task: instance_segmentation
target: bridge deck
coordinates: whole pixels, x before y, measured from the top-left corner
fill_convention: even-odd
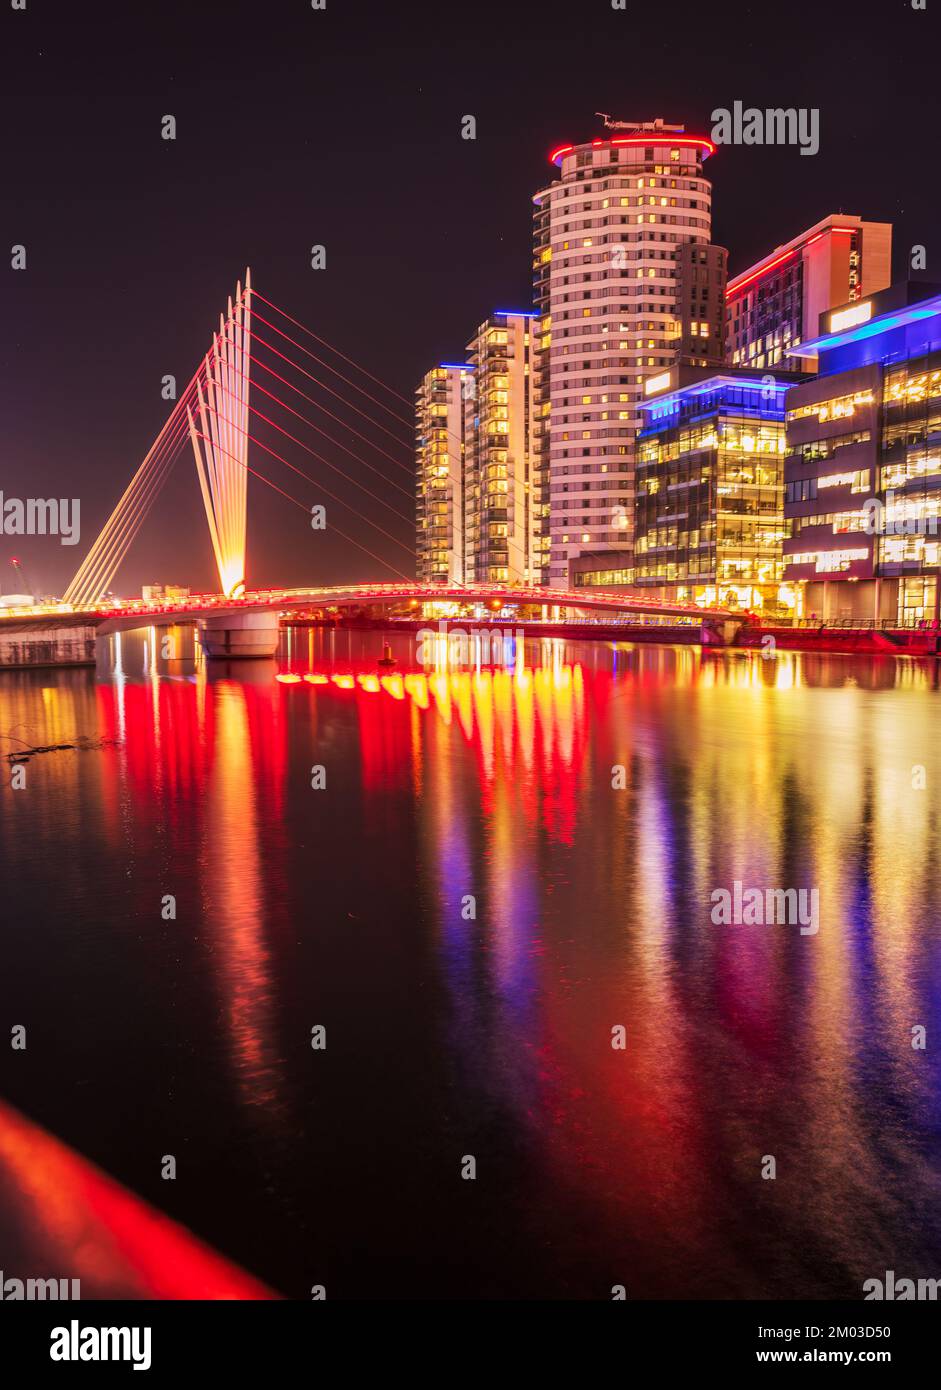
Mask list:
[[[212,594],[194,595],[179,600],[157,603],[132,600],[106,605],[101,603],[79,607],[57,604],[0,611],[0,632],[8,632],[18,626],[69,625],[79,620],[125,626],[130,618],[144,622],[172,618],[185,623],[202,617],[261,610],[288,611],[299,608],[337,608],[431,602],[570,609],[621,614],[686,618],[699,622],[726,621],[737,616],[724,608],[702,608],[690,602],[663,602],[641,593],[606,593],[595,590],[562,590],[536,587],[526,588],[495,585],[444,586],[407,583],[371,584],[252,591],[235,600]]]

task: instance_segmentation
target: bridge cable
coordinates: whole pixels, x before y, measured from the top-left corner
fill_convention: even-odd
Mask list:
[[[310,516],[310,508],[305,504],[273,482],[258,470],[240,460],[236,460],[251,474],[302,509],[306,515]],[[334,528],[339,536],[362,551],[407,582],[411,582],[411,577],[407,575],[338,528]],[[198,436],[206,441],[208,436],[197,430]]]
[[[147,487],[154,478],[161,478],[161,484],[179,453],[185,434],[178,439],[173,437],[185,421],[182,409],[195,385],[197,373],[185,389],[148,452],[66,591],[65,598],[66,602],[83,601],[87,589],[97,581],[101,570],[126,528],[132,527],[131,536],[135,533],[143,516],[134,521],[138,508],[138,499],[144,495]]]
[[[254,289],[252,292],[266,304],[316,341],[322,344],[335,354],[375,382],[389,393],[395,396],[410,408],[414,407],[414,402],[345,354],[332,344],[315,333],[306,326]]]
[[[347,399],[341,394],[289,358],[265,339],[261,338],[253,331],[253,339],[292,365],[296,371],[300,372],[343,403],[347,408],[368,421],[372,426],[386,435],[402,449],[411,449],[412,440],[404,440]],[[257,317],[261,322],[272,328],[301,351],[307,351],[284,334],[261,315],[253,312],[253,317]]]
[[[414,469],[403,463],[327,408],[304,392],[253,354],[248,354],[251,361],[276,378],[293,391],[356,436],[399,468],[413,476]],[[312,422],[308,422],[312,428],[323,434],[334,443],[340,443]],[[361,462],[366,462],[357,455],[352,454]],[[338,447],[347,448],[341,443]],[[258,385],[256,377],[254,384]],[[284,360],[290,362],[286,357]],[[345,450],[352,453],[350,449]]]
[[[349,510],[362,521],[376,529],[394,544],[414,555],[414,549],[406,545],[344,500],[331,492],[318,480],[313,478],[246,430],[247,438],[301,477],[318,488],[339,505]],[[209,412],[215,416],[216,412],[207,406]]]
[[[253,388],[261,391],[278,405],[319,433],[323,434],[332,443],[349,453],[358,462],[373,472],[383,481],[413,501],[412,494],[390,479],[366,460],[361,458],[290,406],[274,393],[263,387],[256,380],[252,382]],[[414,526],[414,515],[408,516],[365,487],[325,458],[254,407],[249,404],[249,410],[257,415],[320,461],[325,463],[377,501],[391,510],[404,521]]]

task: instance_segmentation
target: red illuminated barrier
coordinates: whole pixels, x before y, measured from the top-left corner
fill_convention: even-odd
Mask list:
[[[5,1281],[35,1279],[80,1280],[81,1299],[262,1300],[278,1296],[205,1245],[184,1228],[152,1208],[14,1110],[0,1103],[0,1260]]]

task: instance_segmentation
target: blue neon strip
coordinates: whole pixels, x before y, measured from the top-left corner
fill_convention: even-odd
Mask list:
[[[439,368],[452,369],[459,369],[465,371],[473,371],[477,368],[467,363],[449,363],[443,362],[438,364]]]
[[[941,296],[898,310],[892,311],[840,333],[818,337],[789,350],[789,355],[800,357],[815,357],[821,352],[878,336],[899,327],[941,314]]]
[[[724,376],[717,376],[690,385],[640,403],[643,410],[676,409],[683,399],[715,393],[725,387],[738,388],[783,394],[799,382],[780,383],[776,381],[770,383],[761,377],[751,378],[735,378]]]

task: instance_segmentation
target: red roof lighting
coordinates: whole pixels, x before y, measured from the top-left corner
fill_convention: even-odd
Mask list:
[[[858,227],[839,227],[833,226],[822,230],[795,248],[762,265],[742,279],[734,279],[728,283],[726,291],[726,298],[737,294],[742,290],[790,258],[795,257],[803,247],[812,245],[828,233],[841,234],[853,234],[860,230]]]
[[[744,279],[731,282],[727,285],[726,297],[739,293],[743,289],[781,264],[795,257],[799,248],[783,254],[754,271]]]
[[[703,159],[716,152],[716,145],[705,136],[671,135],[666,132],[655,131],[642,134],[612,137],[608,140],[596,138],[591,141],[592,147],[597,148],[607,144],[614,147],[647,146],[697,148],[703,150]],[[575,145],[570,143],[554,148],[549,155],[550,162],[560,167],[563,158],[575,150]]]

